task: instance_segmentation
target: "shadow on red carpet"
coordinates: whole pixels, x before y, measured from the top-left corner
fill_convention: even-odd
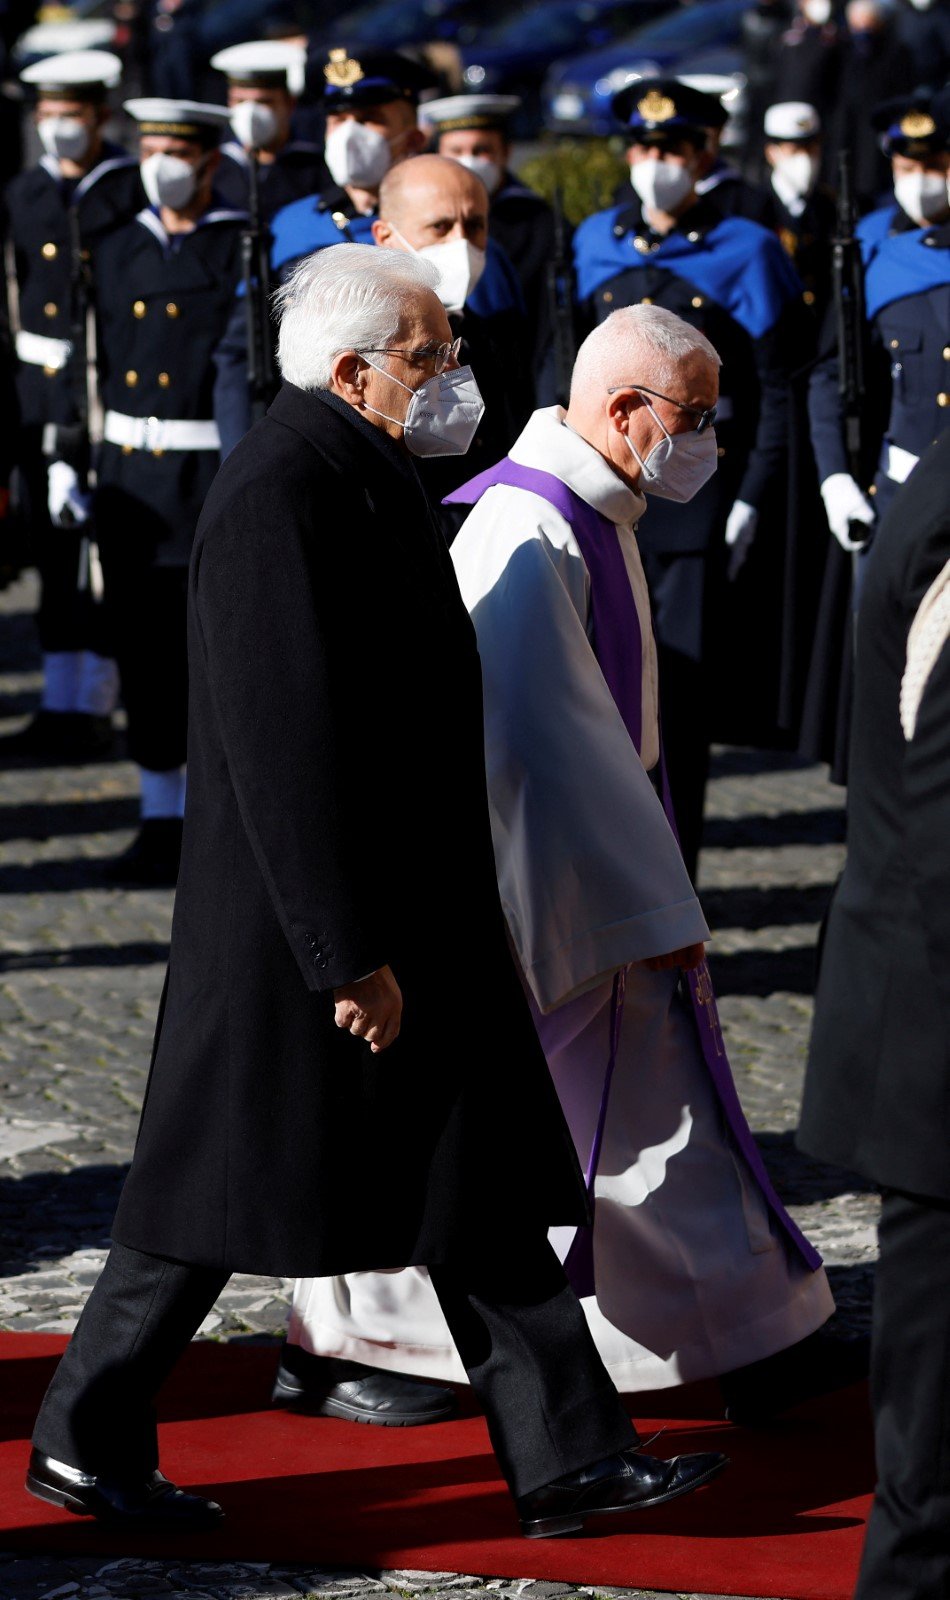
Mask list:
[[[193,1345],[162,1395],[162,1466],[173,1480],[209,1493],[224,1505],[228,1521],[213,1534],[170,1540],[114,1533],[35,1501],[22,1490],[33,1418],[64,1341],[53,1336],[0,1334],[3,1435],[0,1445],[0,1545],[5,1551],[295,1561],[370,1569],[399,1567],[699,1593],[775,1597],[779,1600],[851,1600],[872,1488],[873,1462],[866,1392],[862,1386],[801,1408],[779,1428],[753,1433],[725,1425],[715,1384],[631,1398],[631,1408],[646,1432],[665,1425],[657,1454],[722,1447],[733,1461],[727,1473],[705,1490],[665,1507],[596,1522],[579,1538],[529,1542],[520,1537],[513,1507],[490,1452],[485,1426],[464,1390],[462,1416],[450,1422],[418,1429],[382,1429],[274,1412],[266,1406],[276,1358],[273,1349],[204,1343]]]

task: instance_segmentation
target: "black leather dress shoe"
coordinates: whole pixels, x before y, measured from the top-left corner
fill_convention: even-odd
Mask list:
[[[550,1483],[516,1500],[522,1532],[527,1538],[544,1538],[582,1531],[587,1516],[611,1514],[661,1505],[707,1484],[726,1467],[729,1458],[718,1452],[692,1454],[665,1460],[642,1454],[634,1447]]]
[[[314,1356],[297,1346],[287,1344],[272,1392],[272,1404],[296,1409],[310,1414],[389,1427],[417,1426],[444,1420],[457,1411],[457,1399],[451,1390],[399,1374],[384,1371],[341,1359]]]
[[[795,1406],[862,1381],[868,1376],[870,1360],[870,1340],[864,1336],[839,1337],[823,1328],[775,1355],[723,1375],[720,1380],[726,1419],[737,1426],[765,1427]]]
[[[156,1471],[140,1482],[118,1485],[57,1461],[34,1449],[31,1454],[26,1480],[26,1489],[37,1498],[81,1516],[89,1515],[104,1523],[132,1528],[167,1529],[172,1532],[209,1530],[223,1521],[224,1513],[216,1502],[182,1491]]]

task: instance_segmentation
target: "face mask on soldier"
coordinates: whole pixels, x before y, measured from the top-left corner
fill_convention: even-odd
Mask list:
[[[454,157],[460,164],[480,178],[484,184],[489,196],[493,196],[499,189],[503,175],[503,169],[501,165],[487,156],[472,155]]]
[[[918,171],[901,174],[895,178],[894,185],[895,198],[908,217],[920,227],[944,215],[948,208],[946,176],[939,173]]]
[[[144,189],[151,204],[158,207],[165,206],[172,210],[179,210],[187,206],[194,197],[198,180],[198,172],[183,158],[164,152],[153,154],[141,162],[140,169]]]
[[[352,187],[370,190],[376,190],[392,164],[392,148],[388,139],[379,129],[348,118],[332,128],[326,135],[324,150],[325,161],[333,181],[341,187]]]
[[[245,150],[258,150],[267,148],[279,135],[279,126],[276,112],[269,106],[255,101],[242,101],[232,109],[230,117],[231,127],[236,139]]]
[[[694,175],[688,167],[662,159],[657,160],[647,159],[634,163],[630,169],[630,181],[642,204],[647,211],[669,213],[676,210],[689,194],[694,184]]]
[[[80,161],[87,153],[90,142],[90,132],[85,123],[78,118],[63,116],[41,118],[37,126],[37,132],[46,154],[57,160],[67,160]]]

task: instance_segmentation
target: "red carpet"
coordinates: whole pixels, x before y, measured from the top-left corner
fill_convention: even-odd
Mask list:
[[[22,1489],[32,1419],[64,1341],[53,1336],[0,1334],[0,1546],[7,1551],[293,1561],[363,1568],[404,1568],[737,1596],[777,1597],[781,1600],[851,1600],[873,1481],[870,1429],[863,1387],[801,1408],[782,1428],[758,1435],[730,1428],[716,1417],[717,1391],[710,1385],[637,1398],[633,1409],[648,1431],[667,1423],[659,1454],[723,1447],[733,1459],[729,1471],[704,1491],[663,1508],[593,1524],[597,1532],[571,1539],[527,1542],[520,1537],[510,1500],[494,1466],[483,1420],[470,1414],[454,1422],[417,1429],[385,1429],[291,1416],[266,1409],[276,1353],[263,1347],[193,1344],[162,1398],[162,1467],[174,1481],[209,1492],[223,1503],[229,1519],[219,1532],[168,1542],[113,1534],[33,1500]]]

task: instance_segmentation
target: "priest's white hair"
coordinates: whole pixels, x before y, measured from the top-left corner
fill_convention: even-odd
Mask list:
[[[572,374],[571,397],[572,404],[613,387],[637,381],[662,389],[674,381],[679,363],[690,354],[699,350],[717,369],[721,363],[715,348],[703,334],[668,309],[651,305],[636,305],[616,310],[589,334],[579,349]]]
[[[407,306],[423,289],[433,290],[440,274],[431,262],[409,253],[359,244],[340,244],[305,256],[273,297],[280,316],[278,360],[283,379],[305,390],[330,388],[333,360],[344,351],[384,348],[396,339]]]

